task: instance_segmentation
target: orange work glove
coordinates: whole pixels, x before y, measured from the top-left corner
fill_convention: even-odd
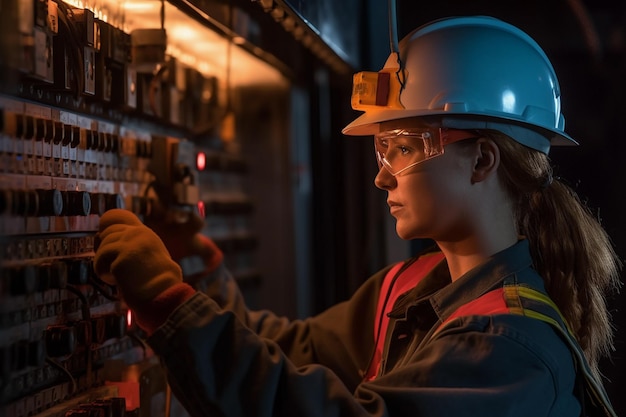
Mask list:
[[[142,223],[132,212],[121,209],[113,209],[104,213],[99,222],[99,232],[96,237],[96,251],[94,261],[94,269],[97,275],[104,281],[112,285],[117,285],[122,295],[129,307],[135,308],[153,300],[164,292],[182,281],[181,267],[171,258],[162,240],[149,228]]]
[[[183,259],[199,258],[203,265],[191,275],[184,278],[193,282],[197,275],[201,276],[215,270],[223,259],[223,254],[213,240],[201,233],[204,226],[204,221],[196,212],[182,213],[174,213],[163,210],[161,206],[155,205],[150,215],[145,217],[145,224],[153,230],[163,241],[173,260],[180,263]]]

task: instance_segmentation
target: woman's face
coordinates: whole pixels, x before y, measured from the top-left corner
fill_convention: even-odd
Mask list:
[[[394,177],[384,166],[380,168],[375,180],[375,185],[388,193],[387,201],[391,214],[396,220],[396,230],[399,236],[404,239],[429,238],[438,241],[464,239],[471,230],[472,217],[468,208],[471,201],[472,171],[475,162],[473,148],[474,141],[464,141],[447,145],[443,155],[422,162]]]

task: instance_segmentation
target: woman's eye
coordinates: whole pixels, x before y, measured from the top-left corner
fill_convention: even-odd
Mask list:
[[[406,154],[410,153],[410,149],[408,147],[404,146],[399,146],[400,151],[402,155],[406,155]]]

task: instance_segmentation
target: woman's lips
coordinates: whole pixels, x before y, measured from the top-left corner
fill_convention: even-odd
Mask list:
[[[388,200],[387,202],[391,213],[395,213],[394,212],[399,210],[402,209],[403,206],[399,203],[391,200]]]

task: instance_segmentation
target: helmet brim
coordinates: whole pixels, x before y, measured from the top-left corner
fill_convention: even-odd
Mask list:
[[[470,114],[466,113],[454,113],[437,110],[417,110],[395,109],[382,109],[375,112],[367,112],[358,117],[343,129],[342,134],[350,136],[367,136],[376,134],[379,130],[380,123],[388,121],[420,117],[428,118],[437,117],[449,121],[453,119],[453,123],[442,122],[442,127],[446,127],[462,129],[491,129],[500,130],[503,125],[509,124],[517,128],[521,127],[537,133],[548,141],[550,146],[575,146],[579,143],[559,129],[542,128],[514,117],[507,117],[506,112],[497,117],[493,117],[493,112],[485,113],[474,111]]]

